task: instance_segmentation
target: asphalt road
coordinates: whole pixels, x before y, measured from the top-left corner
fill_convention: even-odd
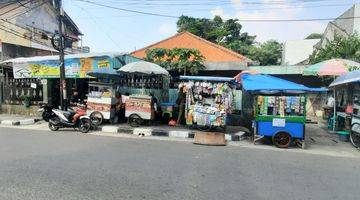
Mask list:
[[[274,151],[237,147],[219,147],[199,146],[184,142],[130,139],[84,135],[72,132],[62,132],[54,133],[46,131],[36,131],[0,128],[0,199],[62,199],[66,200],[75,199],[167,199],[212,199],[216,200],[265,199],[360,199],[360,159],[323,156],[282,151]]]

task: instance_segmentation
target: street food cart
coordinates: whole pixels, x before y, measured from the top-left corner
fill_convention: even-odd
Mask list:
[[[274,143],[277,147],[284,148],[288,147],[295,140],[304,147],[305,143],[306,104],[306,92],[314,92],[327,91],[320,88],[317,89],[311,88],[272,76],[260,74],[241,74],[241,82],[244,90],[251,93],[254,99],[254,119],[253,123],[254,135],[254,143],[259,140],[265,137],[271,137]]]
[[[154,118],[154,105],[152,101],[152,97],[147,95],[130,95],[128,100],[126,101],[125,108],[125,115],[128,119],[129,124],[134,127],[141,125],[143,122],[143,120],[153,120]]]
[[[115,99],[116,86],[112,83],[94,82],[90,82],[89,85],[89,92],[87,96],[87,115],[89,115],[94,125],[99,125],[103,122],[104,118],[106,120],[110,120],[111,123],[115,116],[115,111],[116,97]]]
[[[127,87],[128,93],[132,93],[126,101],[125,104],[125,117],[127,117],[130,125],[135,127],[141,125],[145,121],[151,121],[154,119],[157,108],[160,107],[159,102],[155,102],[156,95],[154,94],[155,90],[162,92],[158,93],[163,97],[164,97],[166,93],[161,91],[163,91],[163,80],[165,77],[169,77],[168,71],[156,64],[148,62],[142,61],[130,63],[117,70],[119,71],[117,72],[124,75],[129,78],[124,82],[126,87],[122,88],[123,90]],[[134,93],[138,91],[138,94]]]
[[[234,78],[218,77],[194,76],[181,76],[180,78],[183,82],[179,84],[179,89],[186,93],[186,99],[185,112],[186,124],[189,126],[194,126],[203,131],[207,131],[217,127],[222,127],[225,131],[226,127],[227,115],[231,113],[234,107],[234,94],[233,90],[235,89],[236,85]]]

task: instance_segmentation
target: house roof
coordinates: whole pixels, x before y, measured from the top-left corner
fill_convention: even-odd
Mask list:
[[[148,46],[135,51],[130,54],[136,57],[141,58],[147,57],[145,52],[147,49],[158,48],[165,48],[169,49],[176,48],[191,48],[198,49],[205,58],[205,62],[235,62],[252,61],[244,56],[224,47],[204,39],[189,32],[185,31],[177,34],[173,36]]]

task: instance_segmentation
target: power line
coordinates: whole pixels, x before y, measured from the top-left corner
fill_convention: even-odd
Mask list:
[[[54,49],[54,48],[43,42],[30,38],[28,38],[22,35],[22,33],[16,31],[5,26],[1,25],[0,26],[1,26],[0,29],[1,30],[2,30],[8,33],[24,39],[27,40],[35,42],[39,44],[41,44],[49,48]],[[4,28],[1,28],[2,27]]]
[[[95,5],[108,8],[119,10],[127,12],[129,12],[141,14],[155,16],[171,18],[178,18],[178,16],[174,16],[170,15],[160,14],[148,12],[139,11],[135,10],[121,8],[107,5],[94,2],[86,0],[75,0],[77,1],[84,2],[86,3]]]
[[[20,5],[6,11],[5,12],[0,14],[0,16],[2,16],[6,14],[19,8],[22,7],[22,6],[27,4],[31,2],[33,0],[28,0],[30,1],[25,2],[27,3],[21,4]]]
[[[296,22],[313,21],[328,21],[340,19],[355,19],[360,18],[360,15],[359,17],[355,16],[357,17],[347,17],[329,18],[317,18],[299,19],[238,19],[238,21],[247,22]]]
[[[74,5],[75,5],[85,12],[87,13],[90,18],[91,19],[92,19],[95,24],[95,25],[100,27],[101,26],[97,23],[96,18],[93,17],[90,12],[89,12],[85,9],[78,5],[74,3]],[[105,34],[111,41],[112,42],[119,48],[121,48],[117,43],[107,32],[107,31],[104,32]]]
[[[246,22],[295,22],[314,21],[328,21],[338,19],[351,19],[360,18],[360,16],[358,17],[349,17],[329,18],[315,18],[295,19],[239,19],[239,21]],[[107,5],[94,2],[87,0],[75,0],[95,5],[108,8],[129,12],[147,15],[163,17],[176,18],[180,18],[177,16],[168,15],[153,13],[149,12],[145,12],[136,10],[125,9],[117,7]]]
[[[225,5],[234,5],[234,3],[229,0],[225,1],[201,1],[201,3],[184,3],[184,1],[175,2],[173,1],[165,1],[165,3],[162,3],[162,1],[140,1],[142,2],[136,1],[132,1],[128,2],[124,1],[118,2],[120,1],[110,1],[110,3],[121,3],[127,5],[138,5],[159,6],[204,6]],[[264,2],[262,1],[241,1],[240,3],[244,5],[282,5],[297,4],[312,3],[323,2],[336,1],[334,0],[303,0],[297,1],[293,0],[295,1],[268,1]]]
[[[7,20],[10,20],[22,15],[26,14],[31,11],[34,10],[39,7],[47,3],[47,0],[43,0],[43,2],[38,4],[39,5],[37,5],[33,7],[32,7],[24,12],[15,14],[11,16],[8,17]]]

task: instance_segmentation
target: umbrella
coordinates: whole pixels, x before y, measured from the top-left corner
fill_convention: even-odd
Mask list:
[[[121,73],[133,74],[152,75],[169,75],[169,72],[160,66],[156,64],[144,61],[136,61],[138,62],[133,62],[126,65],[122,67],[117,71]]]
[[[348,83],[356,82],[360,82],[360,70],[354,70],[356,71],[349,72],[335,79],[336,80],[332,82],[329,87],[332,87]]]
[[[337,76],[342,75],[348,72],[349,72],[350,68],[352,67],[356,67],[360,68],[360,63],[355,62],[350,60],[342,59],[330,59],[332,60],[327,60],[310,66],[305,69],[304,68],[303,75],[324,76]]]

